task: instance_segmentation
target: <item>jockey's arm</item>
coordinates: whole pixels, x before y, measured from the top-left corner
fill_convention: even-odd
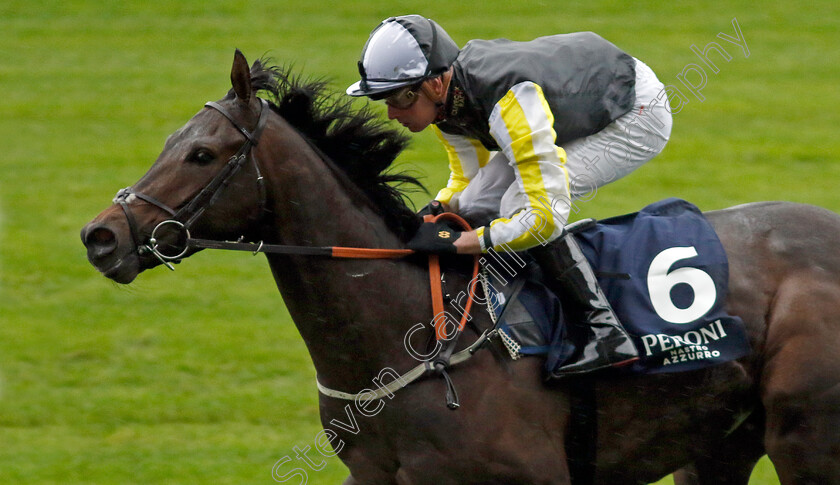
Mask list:
[[[461,193],[475,176],[480,168],[484,166],[489,161],[490,152],[477,141],[464,137],[444,133],[432,124],[434,131],[446,149],[449,161],[450,174],[447,186],[439,191],[435,199],[442,203],[445,211],[458,211],[458,199]],[[477,237],[476,231],[464,232],[454,243],[458,254],[481,254],[481,246]]]
[[[450,174],[446,187],[439,191],[434,199],[443,203],[448,210],[458,212],[458,199],[461,193],[484,165],[488,162],[490,152],[477,141],[461,136],[444,133],[437,126],[432,125],[433,130],[443,145],[448,155]]]
[[[504,246],[515,251],[525,250],[552,240],[561,234],[569,213],[569,203],[554,204],[555,201],[570,201],[568,172],[565,167],[566,154],[563,149],[555,145],[556,135],[553,128],[554,117],[539,86],[531,82],[523,82],[513,87],[495,106],[489,120],[490,132],[508,159],[516,161],[512,165],[516,173],[516,184],[506,206],[501,207],[502,216],[484,227],[464,233],[454,244],[459,254],[479,254],[492,248],[499,250]],[[448,185],[438,193],[436,199],[448,204],[457,212],[458,196],[489,158],[489,152],[476,140],[445,134],[435,127],[436,132],[446,148],[449,156],[451,174]]]
[[[553,240],[561,234],[569,213],[569,204],[555,204],[554,201],[569,201],[569,175],[565,166],[566,152],[555,144],[554,117],[540,87],[533,82],[523,82],[512,87],[502,99],[497,102],[489,120],[490,132],[515,170],[516,184],[505,197],[501,209],[502,216],[474,232],[483,253],[492,248],[499,250],[504,245],[512,251],[522,251]],[[470,238],[463,243],[465,249],[475,249]]]

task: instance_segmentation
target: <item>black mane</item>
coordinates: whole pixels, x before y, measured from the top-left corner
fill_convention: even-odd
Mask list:
[[[386,171],[396,157],[408,145],[408,137],[399,131],[386,126],[386,121],[367,108],[355,109],[350,100],[342,99],[327,89],[327,82],[319,79],[311,80],[292,75],[290,67],[269,66],[264,60],[257,60],[251,68],[252,88],[271,104],[272,109],[303,134],[341,169],[352,182],[366,194],[390,228],[404,239],[414,234],[421,221],[408,205],[403,187],[424,189],[416,177],[403,173],[390,173]]]

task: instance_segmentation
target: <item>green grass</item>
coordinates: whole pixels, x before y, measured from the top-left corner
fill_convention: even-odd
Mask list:
[[[370,0],[364,2],[244,1],[123,2],[7,0],[0,5],[0,288],[0,483],[172,483],[272,483],[272,464],[312,442],[319,430],[313,367],[261,257],[216,252],[199,254],[171,273],[163,269],[152,270],[126,289],[106,281],[88,265],[77,234],[81,226],[107,205],[116,190],[137,180],[155,159],[165,140],[208,100],[220,98],[229,87],[228,75],[234,47],[240,47],[251,60],[266,54],[316,76],[328,76],[340,90],[356,79],[356,60],[369,31],[386,16],[418,11],[417,2]],[[421,12],[438,20],[457,41],[504,36],[522,40],[546,34],[593,29],[651,65],[664,83],[683,88],[676,77],[687,64],[700,62],[689,47],[719,41],[734,58],[709,75],[702,103],[684,90],[689,102],[676,116],[673,137],[663,154],[633,175],[599,191],[580,216],[602,217],[628,212],[667,196],[685,197],[707,210],[758,200],[781,199],[812,203],[840,212],[838,110],[836,46],[840,43],[840,8],[835,1],[818,0],[803,8],[789,2],[644,2],[432,1],[423,3]],[[398,162],[423,174],[432,192],[447,179],[443,153],[430,133],[422,133]],[[347,472],[335,457],[324,470],[309,473],[309,483],[339,483]],[[735,46],[716,37],[718,31],[733,35],[732,18],[736,16],[751,53],[748,58]],[[756,471],[752,484],[778,484],[766,460]]]

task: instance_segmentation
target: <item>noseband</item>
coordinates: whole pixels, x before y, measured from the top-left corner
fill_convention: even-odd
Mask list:
[[[158,248],[157,233],[160,228],[166,225],[175,225],[186,237],[186,241],[190,240],[189,229],[206,210],[215,203],[234,176],[250,158],[254,164],[260,195],[260,214],[264,212],[266,201],[265,184],[256,158],[251,155],[252,149],[257,146],[265,126],[269,110],[267,101],[260,99],[261,110],[257,126],[253,131],[249,131],[237,122],[227,110],[216,102],[207,102],[205,106],[216,110],[229,120],[237,130],[245,136],[246,140],[218,174],[197,194],[177,211],[153,197],[136,191],[130,187],[119,190],[112,202],[120,205],[126,217],[131,235],[139,255],[150,253],[170,269],[174,269],[170,262],[180,260],[190,248],[190,244],[185,244],[183,249],[176,255],[164,255]],[[141,239],[135,217],[128,205],[135,198],[142,200],[164,211],[172,217],[161,222],[154,228],[147,241]]]

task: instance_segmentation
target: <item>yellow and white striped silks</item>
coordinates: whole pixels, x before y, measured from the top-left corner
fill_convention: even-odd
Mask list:
[[[524,250],[552,240],[560,235],[569,213],[569,177],[565,165],[566,155],[563,149],[555,145],[556,134],[553,128],[554,118],[540,86],[532,82],[523,82],[514,86],[497,102],[489,119],[490,132],[514,171],[515,183],[502,195],[500,217],[491,222],[489,226],[477,229],[484,252],[484,232],[489,230],[493,248],[499,250],[503,244],[515,251]],[[451,173],[447,186],[438,193],[437,199],[450,204],[454,211],[458,209],[458,196],[488,161],[491,153],[476,140],[460,136],[447,134],[435,129],[448,153]]]

